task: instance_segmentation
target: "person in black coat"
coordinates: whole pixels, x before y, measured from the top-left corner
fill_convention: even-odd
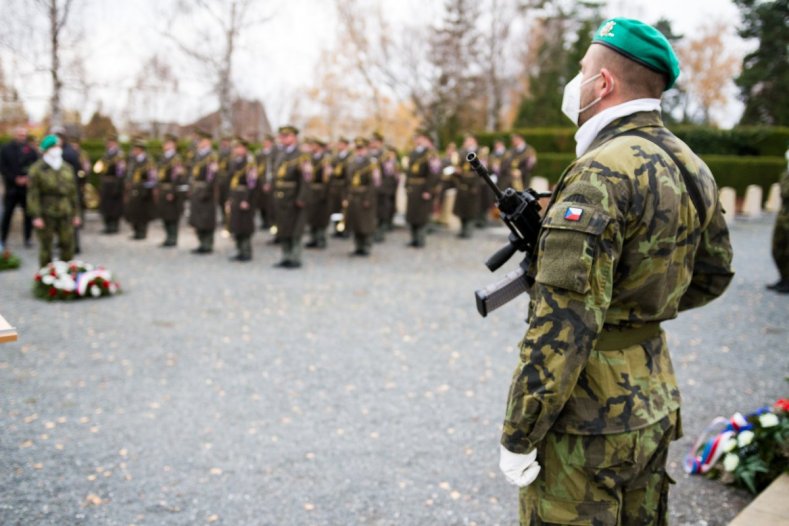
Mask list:
[[[28,169],[38,158],[38,151],[28,140],[26,128],[20,127],[16,129],[14,139],[3,147],[0,151],[0,172],[4,181],[5,189],[3,204],[3,212],[0,236],[0,246],[4,247],[6,243],[10,229],[12,216],[16,207],[21,206],[24,212],[24,225],[23,230],[25,247],[31,246],[32,226],[32,219],[27,213],[27,205]]]

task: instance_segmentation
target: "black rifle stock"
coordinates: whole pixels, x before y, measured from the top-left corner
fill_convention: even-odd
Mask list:
[[[486,266],[493,272],[502,266],[518,251],[525,253],[525,257],[517,269],[505,275],[503,279],[482,289],[475,291],[477,310],[484,318],[490,312],[507,303],[528,289],[526,278],[530,257],[536,245],[541,223],[539,198],[550,196],[528,189],[519,193],[511,187],[501,191],[492,179],[488,170],[479,160],[474,152],[467,154],[467,160],[476,174],[482,178],[494,193],[501,218],[510,231],[508,243],[502,247],[486,261]]]

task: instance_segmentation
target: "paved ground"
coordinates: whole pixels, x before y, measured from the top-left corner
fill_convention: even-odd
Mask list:
[[[127,293],[115,298],[69,304],[41,302],[30,294],[36,251],[22,249],[23,269],[0,274],[0,311],[20,329],[21,341],[0,347],[0,524],[181,525],[208,524],[240,525],[329,524],[416,525],[515,524],[516,492],[496,470],[499,427],[526,307],[525,297],[482,320],[475,311],[472,290],[493,280],[481,262],[505,239],[502,230],[488,230],[466,243],[443,231],[430,237],[426,251],[405,249],[405,232],[398,231],[366,261],[348,258],[349,241],[333,242],[326,252],[305,254],[306,267],[298,272],[273,269],[278,253],[258,234],[252,264],[230,264],[231,241],[220,240],[217,255],[192,257],[193,235],[184,228],[178,250],[158,249],[162,236],[158,225],[146,242],[98,235],[97,217],[88,221],[83,259],[114,269]],[[724,525],[749,501],[748,494],[682,474],[681,459],[690,442],[711,417],[760,406],[786,394],[789,297],[766,293],[763,285],[777,277],[769,257],[770,216],[760,221],[737,224],[733,230],[738,274],[724,299],[667,324],[683,397],[684,438],[672,448],[670,472],[679,482],[671,494],[672,524]]]

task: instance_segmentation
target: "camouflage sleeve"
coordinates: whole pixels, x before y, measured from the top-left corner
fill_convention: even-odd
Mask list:
[[[611,298],[614,270],[622,249],[623,239],[620,226],[624,220],[617,204],[625,205],[629,199],[629,187],[597,170],[582,169],[568,172],[555,201],[547,212],[540,237],[528,329],[520,345],[520,357],[514,373],[508,399],[501,444],[514,453],[527,453],[538,443],[552,426],[572,393],[602,327]]]
[[[79,217],[81,213],[80,209],[79,190],[76,182],[75,175],[71,166],[64,164],[64,167],[68,173],[67,176],[69,183],[68,199],[73,209],[73,217]]]
[[[29,170],[28,177],[28,186],[26,202],[27,209],[26,212],[32,219],[40,218],[42,214],[40,196],[40,172],[36,166],[34,166]]]
[[[689,287],[680,300],[679,309],[681,311],[705,305],[722,294],[728,286],[734,274],[731,268],[733,253],[729,238],[729,234],[720,203],[718,203],[708,226],[702,234],[701,240],[694,259],[693,275]]]

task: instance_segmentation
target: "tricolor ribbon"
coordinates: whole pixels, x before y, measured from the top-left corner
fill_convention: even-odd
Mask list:
[[[684,468],[687,474],[703,474],[708,472],[717,462],[723,454],[725,445],[728,441],[742,431],[753,429],[753,425],[740,413],[735,413],[729,420],[722,417],[716,417],[704,430],[685,457]],[[758,416],[770,410],[764,406],[748,417]]]

